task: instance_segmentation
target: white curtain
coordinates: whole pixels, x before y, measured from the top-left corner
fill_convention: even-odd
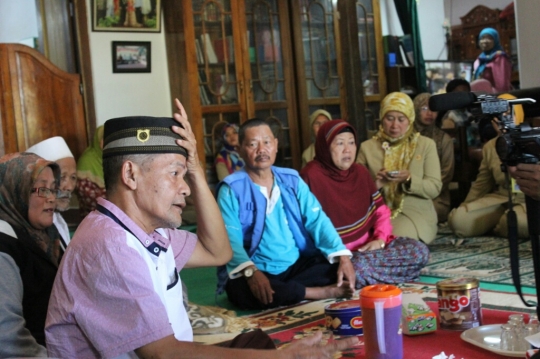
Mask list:
[[[394,0],[381,0],[380,2],[382,33],[383,36],[388,35],[400,36],[400,37],[404,35],[402,27],[395,7]]]
[[[0,0],[0,43],[17,43],[30,38],[38,37],[36,2],[35,0]]]

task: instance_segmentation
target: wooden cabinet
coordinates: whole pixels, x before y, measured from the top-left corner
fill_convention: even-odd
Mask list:
[[[357,133],[360,141],[366,140],[378,129],[379,105],[381,100],[385,97],[388,92],[388,82],[389,78],[385,70],[384,54],[379,0],[356,0],[354,9],[352,9],[352,4],[350,4],[351,11],[346,12],[347,16],[354,17],[357,25],[357,34],[358,48],[353,55],[353,68],[360,68],[360,86],[362,87],[351,93],[363,92],[363,106],[361,111],[354,115],[362,120],[356,122]],[[351,115],[350,123],[355,123],[354,119]],[[346,78],[348,80],[353,76],[349,73]],[[345,16],[341,16],[342,20],[347,18]],[[349,15],[349,12],[354,15]]]
[[[331,113],[333,118],[347,118],[346,109],[346,97],[343,85],[343,72],[339,58],[340,48],[337,19],[337,12],[333,0],[297,0],[291,2],[294,50],[295,54],[295,65],[297,84],[299,111],[302,133],[302,144],[305,149],[312,141],[312,133],[309,121],[309,115],[317,109],[324,109]]]
[[[413,97],[417,94],[418,89],[416,77],[416,68],[411,66],[395,66],[391,67],[387,67],[386,70],[388,81],[388,92],[404,92]]]
[[[256,117],[268,120],[279,140],[279,149],[276,164],[280,166],[299,168],[301,148],[298,140],[299,134],[295,95],[292,51],[290,37],[288,1],[268,0],[264,1],[256,0],[245,0],[245,20],[247,27],[247,44],[249,65],[245,72],[249,80],[248,103],[250,107],[248,111],[249,117]]]
[[[287,2],[274,0],[259,1],[249,0],[193,0],[178,2],[164,2],[167,45],[171,78],[171,92],[185,102],[198,142],[198,149],[201,159],[208,169],[212,168],[215,152],[219,150],[220,128],[225,122],[240,124],[250,118],[257,117],[268,120],[279,139],[277,166],[298,167],[300,156],[293,81],[292,55]]]
[[[356,0],[356,14],[358,26],[359,55],[362,77],[362,84],[364,88],[364,98],[366,102],[380,102],[386,94],[386,79],[381,24],[379,0]]]
[[[210,175],[215,153],[220,147],[220,128],[227,122],[240,124],[250,118],[256,117],[269,120],[280,141],[276,165],[300,169],[300,152],[312,142],[309,114],[319,108],[326,109],[336,118],[352,119],[364,128],[364,91],[367,102],[376,103],[386,94],[386,88],[377,0],[360,0],[350,4],[355,6],[351,12],[338,13],[335,0],[191,0],[163,2],[169,71],[172,96],[179,98],[185,106],[198,142],[198,152]],[[358,31],[352,36],[340,36],[339,20],[354,23]],[[347,81],[361,87],[361,94],[344,86]],[[350,58],[347,71],[343,65],[343,57]],[[354,110],[359,104],[363,104],[360,111]],[[351,74],[362,71],[362,77]]]
[[[350,122],[357,128],[360,139],[365,139],[366,130],[371,129],[379,101],[386,95],[386,81],[382,43],[379,0],[358,0],[354,2],[342,2],[340,8],[336,8],[338,1],[324,0],[297,0],[291,2],[292,24],[294,36],[295,65],[296,71],[300,124],[303,147],[307,147],[312,141],[311,129],[308,115],[317,109],[323,108],[332,114],[333,118],[341,118]]]
[[[57,67],[36,50],[27,46],[18,44],[0,44],[0,156],[14,152],[21,152],[41,141],[54,136],[62,136],[77,160],[88,145],[88,131],[84,113],[84,105],[80,87],[81,81],[78,75],[65,72]]]

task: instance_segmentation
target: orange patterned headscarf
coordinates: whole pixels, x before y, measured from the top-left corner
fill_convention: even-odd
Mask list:
[[[382,121],[388,112],[395,111],[403,113],[409,120],[409,125],[405,134],[398,138],[393,138],[385,133],[382,125],[380,125],[379,130],[374,138],[381,142],[381,145],[385,152],[383,166],[387,170],[397,170],[408,169],[410,162],[412,159],[417,145],[419,134],[414,131],[414,126],[415,116],[414,105],[411,99],[408,95],[398,92],[394,92],[387,95],[381,103],[380,117]],[[392,218],[395,218],[402,211],[404,196],[401,184],[397,184],[392,182],[385,185],[382,190],[386,203],[392,211]]]

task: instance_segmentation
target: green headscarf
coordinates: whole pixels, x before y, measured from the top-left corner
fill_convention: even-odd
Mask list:
[[[101,188],[105,188],[102,161],[102,144],[104,129],[104,125],[97,127],[91,144],[83,153],[77,163],[77,177],[82,180],[86,179],[94,183]]]

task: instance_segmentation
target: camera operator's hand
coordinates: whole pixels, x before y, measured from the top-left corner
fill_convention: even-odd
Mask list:
[[[521,191],[526,195],[530,197],[535,200],[540,201],[540,164],[530,164],[520,163],[514,167],[508,166],[508,171],[511,176],[516,180],[516,184],[519,186]]]
[[[497,134],[497,136],[500,136],[502,134],[500,122],[495,116],[492,120],[492,125]]]

